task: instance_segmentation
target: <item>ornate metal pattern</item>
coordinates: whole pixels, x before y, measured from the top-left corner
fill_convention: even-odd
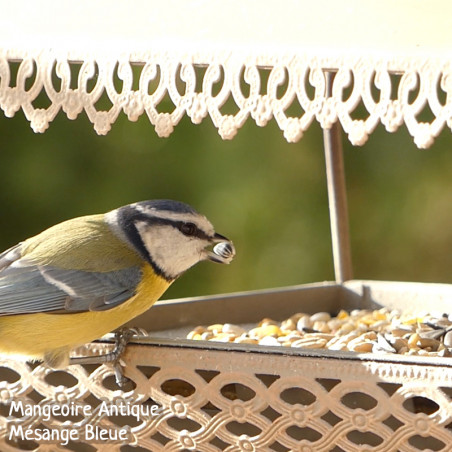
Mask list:
[[[107,134],[121,111],[133,122],[145,112],[159,137],[168,137],[185,114],[197,125],[209,115],[222,139],[232,139],[250,116],[261,127],[274,118],[288,142],[297,142],[315,119],[325,129],[339,120],[353,145],[362,145],[380,122],[388,132],[394,132],[404,123],[419,148],[428,148],[445,125],[452,129],[452,70],[450,61],[419,58],[388,60],[374,57],[348,58],[315,58],[296,55],[281,56],[218,54],[147,53],[98,57],[84,55],[77,63],[65,56],[48,51],[22,52],[10,50],[0,50],[0,106],[7,117],[13,117],[21,108],[35,132],[43,133],[61,109],[73,120],[84,110],[99,135]],[[336,71],[331,97],[327,95],[325,70]],[[47,104],[44,108],[36,105],[40,100]]]
[[[421,363],[395,363],[262,353],[239,347],[234,351],[223,349],[219,345],[213,350],[181,346],[130,345],[126,354],[127,376],[133,381],[134,389],[124,393],[113,384],[111,368],[104,366],[89,370],[73,365],[63,372],[55,372],[41,365],[35,367],[15,361],[2,360],[0,364],[4,380],[1,384],[0,450],[7,452],[39,447],[39,451],[76,450],[87,442],[95,450],[122,451],[121,444],[125,443],[149,451],[283,451],[414,451],[423,450],[448,451],[452,442],[452,373],[450,367]],[[65,416],[22,415],[11,411],[12,400],[23,402],[24,406],[67,405],[88,406],[87,415]],[[43,429],[77,432],[77,441],[69,441],[67,445],[58,445],[58,441],[18,442],[18,435],[10,433],[13,425],[22,425],[24,430]],[[108,416],[99,410],[102,401],[136,408],[142,412]],[[85,439],[87,426],[108,431],[106,439]],[[123,442],[113,439],[122,431],[128,441]],[[151,405],[160,409],[152,415],[148,411]]]

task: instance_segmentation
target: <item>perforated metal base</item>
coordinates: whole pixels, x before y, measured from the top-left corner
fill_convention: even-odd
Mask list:
[[[69,444],[71,450],[85,450],[84,442],[95,450],[122,451],[121,444],[130,444],[151,451],[177,450],[216,451],[224,450],[259,451],[362,451],[363,447],[376,451],[418,451],[428,449],[446,452],[452,443],[452,358],[386,357],[339,352],[201,342],[157,337],[165,334],[156,327],[163,326],[179,333],[194,320],[212,322],[221,315],[224,321],[248,320],[277,313],[283,316],[289,311],[350,308],[359,304],[361,308],[379,305],[420,306],[427,302],[430,309],[442,309],[451,302],[452,286],[423,284],[351,281],[343,286],[330,284],[303,286],[270,292],[258,292],[207,299],[166,302],[148,312],[138,323],[147,323],[153,337],[136,339],[124,353],[125,374],[134,384],[134,390],[125,392],[115,385],[113,368],[107,366],[70,366],[67,370],[56,372],[41,365],[33,366],[15,361],[1,360],[3,383],[0,391],[2,406],[0,450],[17,451],[33,444],[21,441],[17,434],[10,438],[12,425],[22,426],[24,430],[43,429],[74,432],[78,439]],[[86,416],[28,416],[16,411],[11,413],[12,400],[29,407],[51,404],[88,406]],[[94,343],[77,352],[92,354],[104,353],[113,347],[112,343]],[[41,443],[40,450],[69,450],[46,441],[34,440],[34,446]],[[87,433],[87,426],[106,432],[107,439],[92,438]],[[120,406],[123,412],[116,416],[106,412],[105,404]],[[115,440],[121,432],[127,440]],[[9,413],[17,420],[7,422]]]

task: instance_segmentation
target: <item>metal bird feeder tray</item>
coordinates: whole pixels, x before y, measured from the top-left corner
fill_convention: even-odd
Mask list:
[[[429,147],[444,126],[452,122],[452,76],[450,6],[446,1],[435,2],[435,7],[413,7],[411,2],[378,2],[346,0],[341,3],[264,1],[257,5],[234,1],[224,3],[219,15],[217,2],[200,1],[195,15],[190,4],[135,1],[128,5],[81,1],[49,14],[51,2],[9,2],[0,19],[0,106],[10,118],[21,108],[35,132],[44,132],[61,109],[73,120],[84,110],[98,134],[106,134],[122,110],[133,121],[146,112],[159,137],[168,136],[185,113],[197,124],[209,115],[222,138],[231,140],[249,116],[262,127],[273,117],[288,141],[298,141],[313,121],[319,121],[324,133],[336,281],[270,290],[161,302],[132,324],[149,330],[150,337],[133,340],[123,358],[132,390],[116,387],[110,366],[72,366],[63,371],[2,359],[0,450],[217,451],[418,451],[422,450],[451,451],[452,439],[452,357],[409,356],[189,340],[184,337],[195,325],[216,323],[247,324],[268,317],[281,320],[299,312],[338,312],[342,310],[417,307],[451,313],[452,285],[353,280],[350,251],[340,128],[354,145],[362,145],[380,121],[391,133],[404,123],[419,148]],[[167,92],[176,106],[172,113],[158,113],[157,106]],[[428,102],[436,118],[430,123],[417,122],[416,116]],[[97,111],[95,104],[104,90],[113,104],[109,111]],[[47,109],[36,109],[31,102],[44,90],[51,102]],[[296,97],[303,109],[301,117],[288,117],[285,112]],[[220,107],[232,97],[239,108],[235,115],[223,115]],[[361,100],[370,115],[364,120],[352,119],[352,113]],[[266,95],[259,94],[261,67],[270,71]],[[158,66],[161,74],[157,91],[149,95],[147,86]],[[112,347],[109,343],[89,343],[83,351],[93,354]],[[132,90],[133,64],[143,65],[138,90]],[[402,75],[396,100],[391,98],[391,76],[395,73]],[[72,413],[33,411],[32,407],[71,407]],[[82,65],[75,89],[69,68],[73,61]],[[197,65],[206,68],[200,92],[195,91]],[[10,63],[19,63],[16,87],[10,86]],[[112,84],[115,68],[125,85],[119,95]],[[187,84],[183,95],[174,85],[179,70]],[[242,72],[250,88],[249,98],[242,95],[239,82]],[[97,64],[97,85],[89,92],[86,83]],[[415,102],[408,100],[415,79],[422,87]],[[36,76],[33,86],[26,89],[25,82],[34,64]],[[62,81],[58,92],[51,83],[53,67]],[[223,72],[223,86],[215,97],[211,88]],[[438,82],[448,94],[445,104],[438,101]],[[287,93],[278,99],[277,85],[287,80]],[[107,402],[121,408],[116,414],[100,409]],[[374,82],[382,94],[377,102],[370,93]],[[42,437],[19,438],[21,432],[40,432]],[[315,89],[314,97],[307,95],[306,77]],[[352,94],[344,100],[342,91],[352,83]],[[92,17],[103,17],[100,23],[91,22]]]

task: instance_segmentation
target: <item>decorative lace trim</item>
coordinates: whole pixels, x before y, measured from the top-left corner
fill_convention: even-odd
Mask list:
[[[125,56],[87,57],[77,63],[74,59],[48,52],[16,52],[0,50],[0,106],[7,117],[12,117],[21,108],[36,133],[43,133],[61,109],[73,120],[84,110],[99,135],[106,135],[122,110],[134,122],[145,112],[159,137],[168,137],[185,114],[197,125],[209,116],[223,139],[232,139],[250,115],[258,126],[264,126],[274,118],[288,142],[297,142],[316,119],[324,130],[339,120],[352,145],[363,145],[379,123],[383,124],[388,132],[394,132],[404,123],[419,149],[430,147],[445,125],[452,129],[452,73],[450,61],[421,58],[386,60],[380,57],[352,58],[332,58],[248,56],[234,53],[202,55],[158,53],[133,54]],[[336,71],[331,96],[327,96],[326,70]],[[45,108],[36,105],[41,101],[46,104]]]
[[[280,355],[242,351],[195,349],[188,347],[144,346],[129,345],[125,357],[126,375],[131,381],[132,390],[122,391],[112,383],[113,369],[104,365],[91,371],[80,366],[71,366],[61,371],[55,371],[41,364],[34,368],[17,360],[0,358],[0,364],[5,377],[0,386],[0,398],[3,408],[0,418],[0,449],[7,452],[23,451],[19,428],[31,435],[38,450],[66,450],[57,446],[60,441],[37,436],[36,432],[51,431],[73,433],[73,443],[88,444],[97,451],[119,451],[123,442],[117,438],[120,430],[127,435],[127,442],[142,450],[157,451],[193,450],[218,452],[222,450],[252,452],[278,450],[329,452],[335,444],[337,450],[356,452],[365,450],[400,451],[450,451],[452,411],[452,376],[450,367],[426,364],[379,362],[352,360]],[[118,415],[110,415],[100,407],[102,402],[122,408],[132,407]],[[53,407],[78,407],[78,417],[43,409]],[[102,430],[104,436],[86,436],[93,429]],[[159,409],[154,415],[143,414],[153,406]],[[35,414],[21,413],[12,402]],[[98,345],[91,344],[93,352]]]

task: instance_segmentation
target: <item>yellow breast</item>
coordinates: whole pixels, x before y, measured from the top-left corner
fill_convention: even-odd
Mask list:
[[[136,295],[120,305],[107,311],[88,312],[65,314],[52,314],[42,313],[7,316],[0,317],[0,353],[19,355],[25,356],[31,359],[43,359],[46,355],[66,353],[73,347],[84,344],[100,337],[116,329],[125,323],[146,311],[157,301],[171,283],[156,274],[147,263],[143,268],[143,278],[137,289]]]

